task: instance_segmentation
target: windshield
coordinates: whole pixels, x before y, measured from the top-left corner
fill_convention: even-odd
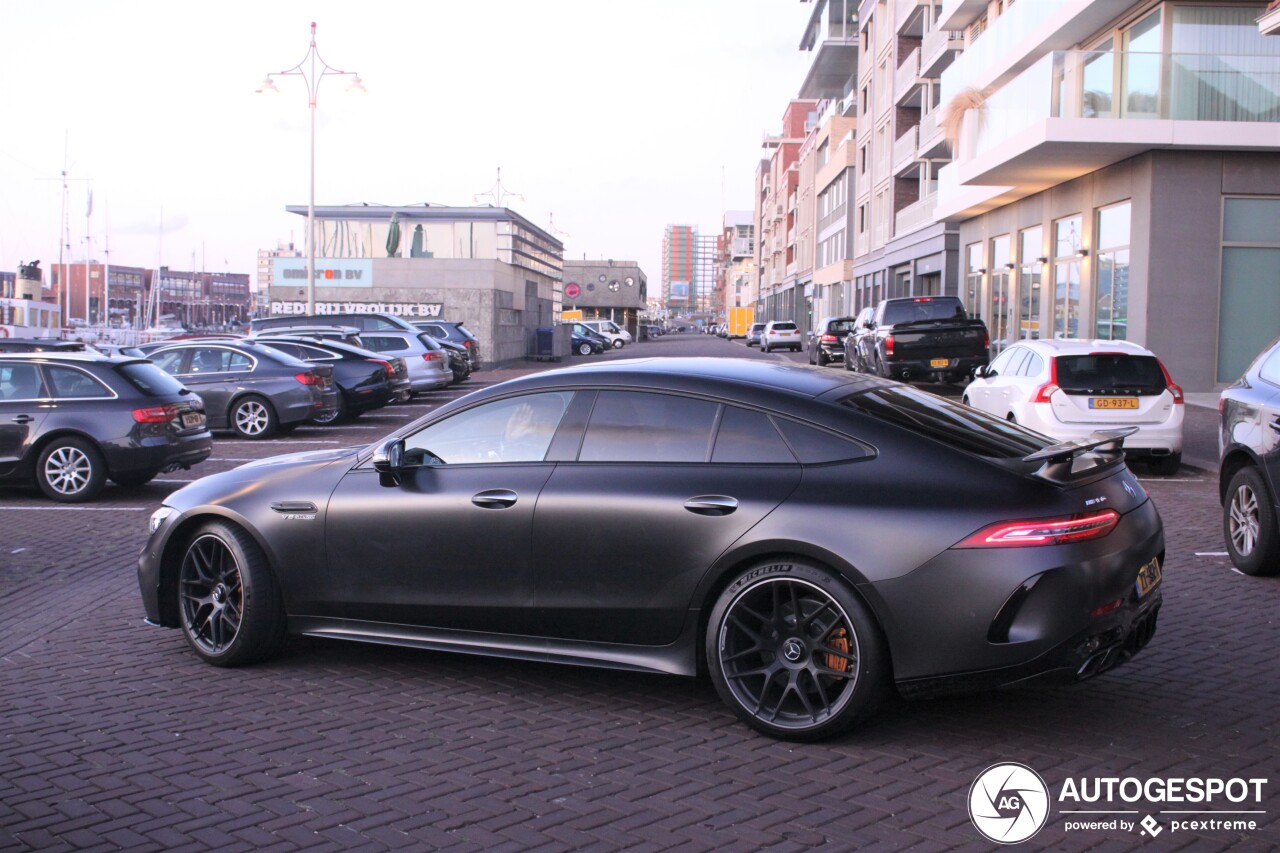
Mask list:
[[[1018,459],[1054,444],[1054,440],[1004,420],[969,407],[908,386],[888,386],[853,395],[842,400],[841,404],[878,419],[981,456],[1000,459]]]

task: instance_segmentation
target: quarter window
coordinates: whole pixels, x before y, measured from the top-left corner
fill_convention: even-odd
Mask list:
[[[795,459],[768,416],[728,405],[723,412],[712,456],[712,463],[795,463]]]

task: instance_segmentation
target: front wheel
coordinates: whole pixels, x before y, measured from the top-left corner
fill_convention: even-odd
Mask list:
[[[230,420],[235,432],[243,438],[252,439],[265,439],[274,435],[278,428],[278,419],[272,407],[264,398],[251,394],[235,402]]]
[[[104,487],[106,475],[106,466],[101,454],[89,441],[75,437],[66,437],[54,440],[42,450],[38,458],[36,466],[36,480],[39,487],[46,496],[56,501],[71,503],[87,501],[96,496]]]
[[[819,568],[805,563],[779,561],[753,566],[731,583],[719,597],[711,613],[704,645],[711,678],[722,700],[748,725],[771,736],[787,740],[814,741],[843,732],[875,710],[889,682],[888,658],[880,630],[863,602],[844,581]]]
[[[211,521],[198,529],[188,544],[179,569],[178,584],[179,612],[186,639],[196,653],[207,662],[219,666],[235,666],[263,660],[275,654],[284,642],[286,621],[280,592],[265,555],[252,538],[240,528],[223,521]]]
[[[1277,545],[1277,518],[1267,487],[1259,472],[1251,467],[1244,467],[1233,476],[1227,490],[1227,502],[1224,508],[1224,532],[1229,555],[1236,568],[1248,575],[1271,575],[1280,570],[1280,550]]]
[[[612,343],[612,349],[622,349],[625,343],[621,338],[615,339]]]
[[[578,350],[579,354],[583,356],[587,356],[592,354],[592,349],[591,345],[586,343],[579,344]]]

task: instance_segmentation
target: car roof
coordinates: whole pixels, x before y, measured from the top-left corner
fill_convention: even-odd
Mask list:
[[[807,365],[751,359],[703,357],[625,359],[564,367],[512,380],[502,385],[514,388],[522,384],[555,384],[560,385],[616,383],[636,387],[643,386],[647,380],[678,378],[689,380],[680,384],[689,389],[700,387],[706,390],[727,386],[761,388],[803,397],[816,398],[840,389],[851,393],[868,387],[886,384],[886,380],[862,374],[818,368]]]
[[[94,349],[84,351],[55,351],[33,352],[0,352],[0,359],[16,359],[30,361],[45,361],[91,363],[122,363],[147,361],[147,359],[130,356],[120,356],[102,353]]]
[[[1049,355],[1084,355],[1098,353],[1123,353],[1132,355],[1155,356],[1151,351],[1137,344],[1128,341],[1096,339],[1092,340],[1064,339],[1015,340],[1010,346],[1017,345],[1025,346]]]

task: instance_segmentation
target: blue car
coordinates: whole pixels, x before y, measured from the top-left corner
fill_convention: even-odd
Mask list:
[[[584,336],[575,332],[571,334],[571,349],[574,354],[586,356],[603,352],[604,347],[598,340]]]

